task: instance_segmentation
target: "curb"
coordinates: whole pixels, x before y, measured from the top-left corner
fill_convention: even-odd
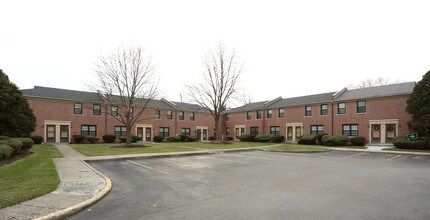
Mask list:
[[[324,153],[332,151],[333,150],[329,149],[326,151],[281,151],[267,150],[257,149],[260,151],[272,152],[279,153]]]
[[[112,183],[110,179],[106,176],[88,164],[86,162],[81,160],[81,162],[94,172],[103,178],[104,178],[106,184],[103,190],[102,190],[93,197],[87,200],[67,208],[51,213],[45,216],[35,218],[35,220],[51,220],[62,219],[66,217],[76,213],[94,204],[100,200],[104,197],[111,191],[112,187]]]
[[[259,146],[254,148],[241,148],[231,149],[213,150],[201,151],[197,152],[181,153],[174,154],[170,153],[154,155],[144,155],[146,154],[130,156],[126,155],[119,155],[115,157],[109,158],[87,158],[83,161],[87,162],[108,161],[115,161],[127,159],[145,159],[164,158],[177,157],[194,156],[211,154],[228,153],[244,151],[253,151],[258,150]],[[110,156],[105,156],[108,157]]]
[[[341,151],[360,152],[376,153],[385,154],[393,154],[412,155],[417,155],[426,156],[430,156],[430,153],[420,152],[416,152],[398,151],[378,150],[357,149],[346,148],[327,148],[334,151]]]

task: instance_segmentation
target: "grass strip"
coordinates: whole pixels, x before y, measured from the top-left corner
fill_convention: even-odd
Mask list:
[[[282,145],[278,145],[267,147],[262,148],[260,149],[264,150],[279,152],[323,152],[330,151],[330,150],[326,148],[309,145],[289,144],[284,144]]]
[[[52,158],[57,157],[62,157],[61,153],[52,145],[34,145],[31,150],[32,155],[26,157],[14,162],[0,167],[0,208],[2,208],[20,203],[46,194],[53,191],[58,187],[60,180],[54,163]]]

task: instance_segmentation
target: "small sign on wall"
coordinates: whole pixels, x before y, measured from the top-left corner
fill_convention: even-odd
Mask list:
[[[412,134],[408,134],[407,137],[409,140],[414,140],[418,139],[418,137],[417,133],[410,133]]]

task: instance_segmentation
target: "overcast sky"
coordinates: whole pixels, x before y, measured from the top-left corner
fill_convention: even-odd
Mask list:
[[[35,85],[79,90],[88,90],[85,84],[94,80],[94,64],[100,54],[115,50],[120,46],[141,45],[153,58],[156,76],[160,81],[160,96],[178,102],[181,93],[186,93],[185,85],[196,81],[201,77],[204,53],[220,43],[237,52],[244,64],[240,87],[243,92],[251,95],[254,101],[274,99],[279,96],[290,97],[334,91],[369,78],[383,77],[403,81],[419,81],[424,73],[430,70],[430,1],[385,1],[371,0],[349,1],[345,0],[251,1],[218,0],[214,1],[195,0],[165,1],[161,0],[147,1],[102,1],[88,0],[82,1],[0,0],[0,67],[20,89],[31,88]]]

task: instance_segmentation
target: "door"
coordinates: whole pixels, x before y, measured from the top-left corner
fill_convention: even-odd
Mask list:
[[[55,142],[56,140],[55,125],[46,125],[46,142]]]
[[[396,124],[386,124],[386,136],[385,134],[386,139],[385,143],[392,143],[394,138],[396,137]]]
[[[145,141],[150,142],[152,141],[152,132],[150,127],[146,127],[145,132],[146,136],[145,137]]]
[[[379,143],[381,142],[380,137],[380,133],[381,135],[380,131],[381,125],[379,124],[372,124],[371,127],[371,143]]]
[[[202,139],[203,137],[202,141],[207,141],[208,140],[207,135],[208,135],[207,132],[208,134],[207,129],[202,129],[203,131],[203,135]]]
[[[60,125],[60,142],[69,143],[69,126],[67,125]],[[54,127],[55,129],[55,126]]]
[[[285,139],[289,142],[292,142],[293,140],[293,127],[291,126],[287,126],[287,139]]]
[[[197,129],[197,140],[202,140],[202,129]]]
[[[139,140],[143,140],[143,127],[137,127],[137,136],[141,139]]]
[[[301,131],[302,127],[300,126],[296,126],[295,129],[294,142],[297,142],[300,136],[302,136]]]

